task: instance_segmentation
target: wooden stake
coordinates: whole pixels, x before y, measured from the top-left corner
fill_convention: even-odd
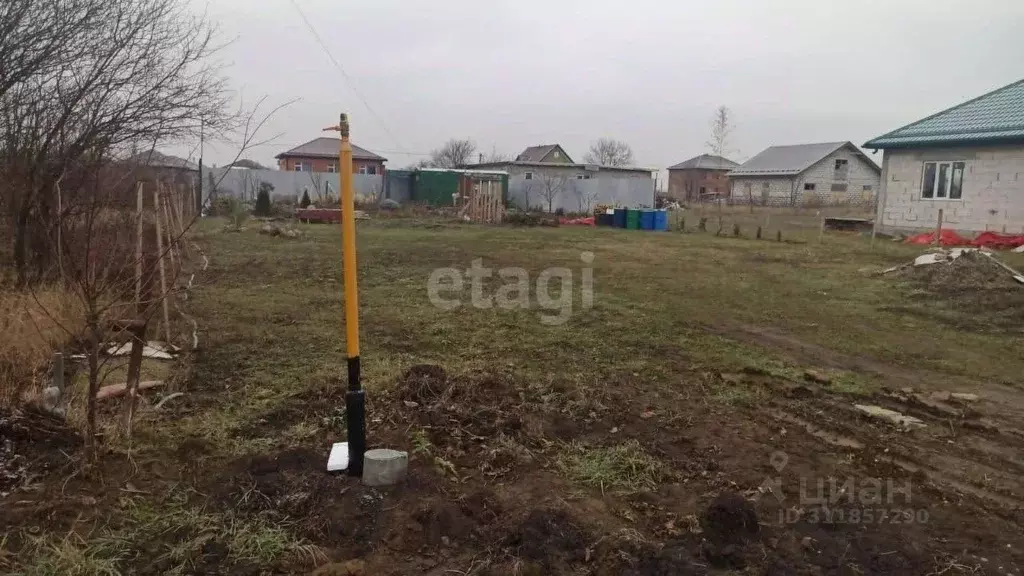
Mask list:
[[[943,225],[943,209],[939,208],[938,212],[937,225],[936,229],[935,236],[933,243],[936,246],[940,245],[940,241],[941,233]]]
[[[137,239],[135,256],[136,260],[135,273],[135,291],[136,313],[141,315],[142,311],[141,293],[142,288],[143,253],[144,227],[144,198],[143,183],[139,182],[137,188],[137,206],[136,217],[137,223],[136,227]]]
[[[823,242],[824,233],[825,229],[825,218],[824,215],[821,219],[819,234],[818,240],[819,244]]]
[[[170,196],[166,194],[161,197],[161,201],[160,211],[163,215],[164,222],[166,226],[165,231],[167,235],[167,250],[170,257],[172,275],[176,275],[177,268],[174,229],[173,219],[169,216],[170,210],[169,206],[170,202]]]
[[[163,320],[165,333],[165,341],[169,344],[172,342],[171,337],[169,317],[169,307],[167,299],[166,277],[163,248],[163,236],[160,213],[160,193],[158,189],[153,192],[154,208],[156,223],[157,251],[160,286],[160,296],[162,303]]]
[[[873,222],[871,237],[870,249],[873,250],[875,245],[876,236],[877,230],[877,222]]]

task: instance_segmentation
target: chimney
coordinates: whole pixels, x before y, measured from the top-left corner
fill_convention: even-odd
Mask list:
[[[483,153],[479,153],[478,157],[479,159],[479,163],[483,163],[484,159],[484,157]]]

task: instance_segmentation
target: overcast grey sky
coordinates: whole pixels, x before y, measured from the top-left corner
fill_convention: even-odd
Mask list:
[[[434,0],[295,0],[381,120],[370,113],[312,36],[290,0],[195,0],[196,10],[205,10],[232,43],[220,54],[232,84],[249,103],[264,95],[271,104],[300,99],[271,120],[263,135],[282,135],[273,143],[245,155],[271,165],[274,154],[314,138],[343,111],[351,113],[353,142],[388,157],[390,168],[404,167],[450,138],[471,138],[481,150],[515,154],[528,145],[558,143],[579,160],[592,140],[607,135],[630,143],[638,165],[662,168],[706,151],[710,117],[718,104],[729,106],[737,121],[731,144],[740,162],[772,144],[851,140],[856,144],[937,111],[1024,77],[1024,2],[1017,0],[864,0],[857,2],[822,0],[719,0],[714,2],[569,0]],[[235,155],[226,145],[207,149],[207,162],[222,164]]]

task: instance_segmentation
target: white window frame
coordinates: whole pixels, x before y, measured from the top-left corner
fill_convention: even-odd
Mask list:
[[[358,169],[358,174],[367,174],[367,166],[365,165],[360,165]]]
[[[303,172],[304,170],[303,171],[304,166],[302,162],[295,162],[293,166],[293,171],[298,172]]]
[[[327,165],[326,173],[337,173],[337,162],[333,162],[328,164]]]
[[[922,162],[920,199],[925,200],[956,201],[963,201],[963,177],[967,170],[967,163],[963,160],[933,160]],[[960,197],[951,199],[950,195],[952,188],[953,176],[956,164],[961,164],[960,185]],[[935,165],[935,168],[932,180],[932,188],[933,194],[931,198],[924,195],[925,187],[925,177],[927,173],[927,168],[929,164]],[[942,165],[949,165],[949,176],[945,184],[945,189],[941,191],[943,196],[939,196],[939,179]]]

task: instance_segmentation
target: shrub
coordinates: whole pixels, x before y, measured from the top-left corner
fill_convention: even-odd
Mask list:
[[[257,196],[254,211],[254,215],[262,217],[269,217],[271,214],[271,206],[270,191],[261,186]]]
[[[218,196],[212,200],[207,212],[211,216],[227,217],[231,215],[233,211],[234,205],[237,201],[232,196]]]
[[[304,209],[309,207],[312,203],[308,193],[308,190],[304,190],[300,201],[299,206]]]

